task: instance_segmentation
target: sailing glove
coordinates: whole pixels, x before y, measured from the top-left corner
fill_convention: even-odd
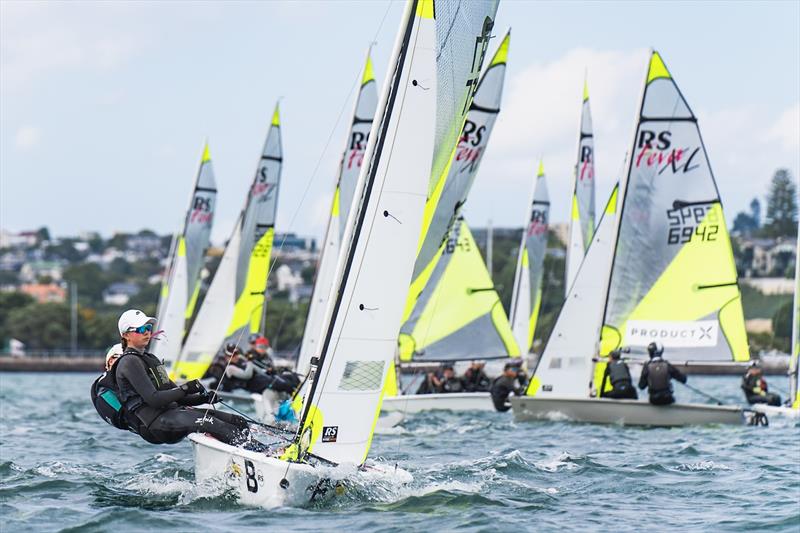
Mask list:
[[[182,390],[187,394],[193,394],[205,392],[205,388],[199,380],[195,379],[196,380],[189,381],[180,386],[181,390]]]

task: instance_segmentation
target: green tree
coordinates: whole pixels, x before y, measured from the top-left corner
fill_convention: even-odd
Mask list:
[[[63,276],[64,280],[73,283],[77,283],[78,289],[79,297],[92,303],[99,303],[102,298],[102,292],[106,288],[108,281],[102,269],[97,264],[91,263],[83,263],[72,265],[65,269]]]
[[[23,293],[17,292],[0,292],[0,345],[6,345],[11,336],[7,329],[7,321],[10,313],[17,309],[33,304],[34,302],[33,298]]]
[[[791,175],[787,169],[780,169],[775,172],[771,182],[767,198],[767,207],[766,218],[767,222],[764,226],[763,231],[764,235],[769,237],[792,236],[797,235],[797,187]]]
[[[21,341],[30,349],[48,349],[65,348],[70,345],[70,314],[68,306],[63,304],[51,303],[40,304],[33,303],[13,310],[8,314],[7,325],[8,335]]]

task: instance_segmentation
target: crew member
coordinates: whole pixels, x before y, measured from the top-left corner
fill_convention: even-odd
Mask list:
[[[662,358],[664,348],[660,343],[652,342],[647,347],[650,359],[643,367],[639,382],[639,389],[648,388],[650,403],[654,405],[668,405],[675,402],[671,381],[673,378],[683,383],[687,383],[687,377],[667,361]]]
[[[221,390],[229,391],[237,388],[241,388],[254,393],[261,393],[267,389],[292,394],[296,386],[299,382],[295,379],[289,380],[285,379],[283,375],[267,374],[252,362],[240,354],[238,347],[232,344],[225,349],[231,354],[231,358],[225,369],[225,376],[221,385]]]
[[[499,377],[495,379],[490,390],[492,401],[496,410],[502,412],[507,411],[512,407],[508,399],[512,393],[518,396],[524,393],[526,380],[524,372],[521,371],[519,364],[510,363],[506,363],[504,367],[503,372]]]
[[[484,370],[485,366],[485,362],[478,360],[472,362],[470,366],[465,372],[462,381],[464,385],[464,389],[468,392],[482,392],[489,391],[491,387],[491,381]]]
[[[621,360],[621,355],[619,350],[614,350],[609,355],[609,361],[606,366],[599,390],[601,397],[616,399],[638,399],[637,393],[632,381],[629,369],[626,363]],[[609,383],[613,389],[606,390]]]
[[[741,387],[746,397],[749,404],[766,404],[772,406],[781,406],[781,399],[779,395],[768,391],[768,387],[766,381],[763,376],[763,371],[758,361],[753,361],[743,377]]]
[[[455,375],[454,368],[453,366],[448,364],[443,367],[442,376],[439,393],[456,393],[464,391],[464,386],[462,380]]]
[[[119,397],[128,423],[133,430],[149,442],[159,444],[171,444],[179,442],[192,432],[205,432],[228,444],[239,445],[249,441],[249,427],[245,418],[211,409],[194,409],[190,407],[217,400],[214,396],[207,393],[198,380],[193,380],[179,386],[170,380],[162,362],[155,355],[145,352],[152,334],[155,319],[147,316],[142,311],[131,309],[121,315],[118,325],[124,351],[114,368]]]
[[[274,351],[271,347],[268,339],[264,336],[260,334],[254,334],[249,337],[250,347],[246,355],[248,359],[252,361],[256,365],[268,373],[275,373],[274,360]]]

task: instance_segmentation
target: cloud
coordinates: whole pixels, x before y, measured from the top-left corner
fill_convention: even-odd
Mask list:
[[[41,139],[41,130],[34,126],[26,126],[19,127],[15,135],[14,141],[16,149],[20,151],[27,151],[32,149],[38,145]]]
[[[647,62],[647,49],[612,51],[574,49],[548,62],[536,62],[517,72],[510,66],[504,102],[479,174],[467,205],[472,225],[483,226],[490,217],[497,226],[519,226],[526,210],[525,202],[535,174],[538,158],[543,156],[550,193],[552,222],[568,221],[568,201],[572,184],[572,170],[575,163],[584,72],[588,72],[588,80],[595,141],[598,211],[604,204],[612,186],[622,174],[625,154],[630,144]],[[777,114],[764,109],[765,103],[751,100],[726,104],[726,108],[714,108],[715,101],[699,101],[686,93],[689,104],[698,114],[700,127],[728,217],[745,207],[754,196],[763,197],[775,168],[786,167],[797,177],[800,164],[800,103],[795,103]]]

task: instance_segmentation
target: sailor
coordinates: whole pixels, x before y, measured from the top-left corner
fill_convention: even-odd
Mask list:
[[[221,390],[229,391],[237,388],[241,388],[251,392],[259,394],[268,389],[289,394],[293,393],[296,385],[278,375],[268,374],[259,368],[250,360],[242,356],[238,347],[231,343],[225,348],[230,355],[230,362],[226,365],[224,378],[221,385]]]
[[[271,347],[268,339],[262,335],[257,333],[251,335],[249,339],[250,347],[246,355],[248,360],[253,362],[257,366],[269,373],[275,373],[274,360],[274,351]]]
[[[490,391],[493,404],[496,410],[502,412],[507,411],[512,407],[508,399],[512,393],[518,396],[524,393],[526,378],[519,365],[514,363],[506,363],[502,374],[494,380]]]
[[[638,399],[637,393],[632,381],[629,369],[626,363],[621,360],[621,355],[619,350],[614,350],[609,355],[609,361],[606,366],[599,390],[601,397],[616,399]],[[606,391],[609,383],[613,389]]]
[[[485,362],[478,360],[474,360],[466,371],[462,379],[464,385],[464,389],[468,392],[482,392],[489,391],[491,386],[491,381],[484,370],[485,366]]]
[[[664,346],[657,342],[651,342],[647,347],[650,359],[643,367],[639,382],[639,389],[648,388],[650,403],[654,405],[668,405],[675,402],[671,381],[673,378],[683,383],[687,383],[687,377],[667,361],[662,358]]]
[[[205,432],[228,444],[238,445],[249,441],[249,426],[244,418],[210,408],[196,409],[189,407],[216,401],[215,397],[207,392],[198,380],[193,380],[178,386],[170,380],[161,360],[146,351],[156,320],[139,310],[131,309],[121,315],[118,324],[123,352],[113,369],[118,396],[130,428],[147,441],[156,444],[171,444],[179,442],[192,432]]]
[[[442,378],[440,382],[440,393],[456,393],[464,391],[464,386],[462,380],[454,374],[454,367],[448,364],[443,367],[442,374]]]
[[[772,406],[781,406],[781,399],[779,395],[768,391],[768,387],[766,381],[763,376],[763,372],[758,360],[754,360],[742,378],[742,382],[741,387],[746,397],[749,404],[766,404]]]
[[[92,402],[97,412],[106,422],[119,429],[134,431],[128,424],[122,409],[114,374],[111,370],[124,351],[121,344],[116,344],[109,349],[106,355],[105,362],[105,372],[94,381],[91,387],[91,396]]]

